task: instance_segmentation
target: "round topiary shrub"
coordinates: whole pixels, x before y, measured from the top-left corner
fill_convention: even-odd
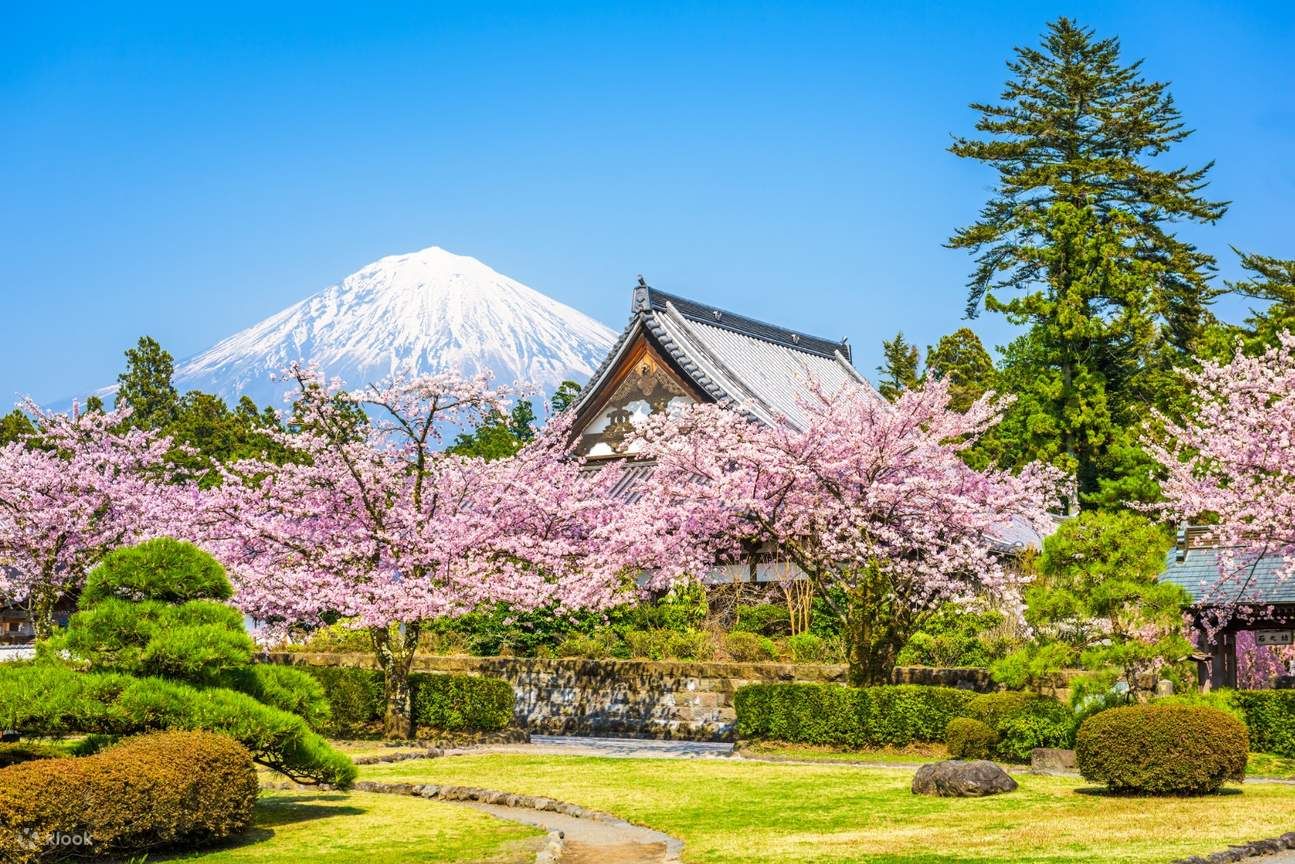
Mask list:
[[[1075,717],[1071,709],[1054,698],[1034,693],[1015,691],[1006,691],[979,695],[971,700],[963,713],[970,718],[983,722],[998,734],[999,741],[994,750],[995,757],[1014,762],[1027,762],[1033,749],[1042,747],[1057,748],[1068,748],[1074,739]]]
[[[734,661],[741,662],[767,662],[775,659],[777,655],[776,646],[770,638],[753,633],[739,631],[729,633],[725,640],[725,648]]]
[[[84,609],[111,598],[129,601],[151,600],[176,604],[199,599],[225,601],[233,595],[233,589],[222,567],[214,558],[189,542],[163,537],[110,551],[89,574],[79,600],[80,608]]]
[[[946,725],[945,740],[951,758],[972,760],[989,758],[999,742],[999,735],[989,726],[981,721],[969,718],[954,718]]]
[[[1180,795],[1204,794],[1215,791],[1226,781],[1243,782],[1249,746],[1247,729],[1237,718],[1215,708],[1148,704],[1109,709],[1091,717],[1082,724],[1077,735],[1076,750],[1078,768],[1085,779],[1100,782],[1117,792]]]

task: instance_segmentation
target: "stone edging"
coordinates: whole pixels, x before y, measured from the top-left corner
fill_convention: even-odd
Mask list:
[[[626,824],[623,819],[607,812],[588,809],[578,805],[546,797],[504,792],[477,787],[431,784],[389,783],[378,781],[357,781],[353,787],[354,791],[413,796],[436,800],[460,802],[471,802],[560,813],[571,817],[610,824]]]
[[[427,748],[420,751],[403,752],[381,755],[352,757],[352,761],[356,766],[394,763],[413,760],[439,758],[445,756],[445,750],[438,748]]]
[[[548,833],[544,847],[536,855],[535,864],[559,864],[563,855],[565,843],[564,836],[561,831],[552,831]]]
[[[1259,840],[1230,847],[1226,850],[1202,856],[1194,856],[1176,860],[1171,864],[1230,864],[1252,858],[1257,858],[1295,848],[1295,832],[1287,832],[1279,837],[1271,839]]]

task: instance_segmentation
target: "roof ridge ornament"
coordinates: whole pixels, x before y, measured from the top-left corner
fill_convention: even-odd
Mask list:
[[[631,313],[633,314],[650,311],[650,296],[649,298],[650,287],[642,274],[637,274],[637,283],[632,292]]]

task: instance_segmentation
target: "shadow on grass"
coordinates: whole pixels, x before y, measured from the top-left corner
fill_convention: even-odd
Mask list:
[[[1184,799],[1222,797],[1239,795],[1243,795],[1243,790],[1235,787],[1225,787],[1210,793],[1194,794],[1160,794],[1114,791],[1104,787],[1079,787],[1072,790],[1076,794],[1097,797],[1120,799],[1158,799],[1175,798]]]
[[[251,846],[266,842],[275,837],[274,827],[282,826],[337,816],[351,816],[363,814],[365,809],[357,806],[323,803],[349,800],[346,794],[280,795],[258,801],[255,812],[255,825],[246,832],[218,843],[204,846],[200,849],[181,849],[158,850],[147,857],[149,864],[199,859],[208,854]],[[109,862],[131,862],[139,859],[126,856]]]

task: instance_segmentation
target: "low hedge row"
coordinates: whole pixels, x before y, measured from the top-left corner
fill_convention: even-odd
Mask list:
[[[1249,733],[1251,750],[1295,759],[1295,690],[1256,690],[1252,691],[1235,691],[1230,694],[1230,702],[1241,714]]]
[[[200,845],[241,833],[249,827],[259,787],[249,752],[228,736],[204,732],[165,732],[134,738],[92,756],[42,759],[0,769],[0,860],[20,864],[76,856],[122,854],[164,847]]]
[[[1145,794],[1203,794],[1215,791],[1226,781],[1244,781],[1249,743],[1245,725],[1229,713],[1215,708],[1178,705],[1143,704],[1105,710],[1087,719],[1078,730],[1076,749],[1077,765],[1084,779],[1101,782],[1117,792]]]
[[[418,731],[477,732],[499,731],[509,727],[514,719],[514,696],[510,685],[501,679],[466,675],[415,674],[411,676],[411,685],[414,721]],[[322,731],[330,737],[355,738],[373,734],[385,713],[382,672],[376,670],[341,667],[312,667],[302,667],[320,682],[329,705],[331,715]]]
[[[838,684],[750,684],[739,688],[735,695],[738,734],[740,738],[780,740],[795,743],[857,747],[894,745],[902,746],[915,742],[942,742],[948,722],[963,713],[975,694],[960,689],[914,685],[900,685],[854,688]]]

